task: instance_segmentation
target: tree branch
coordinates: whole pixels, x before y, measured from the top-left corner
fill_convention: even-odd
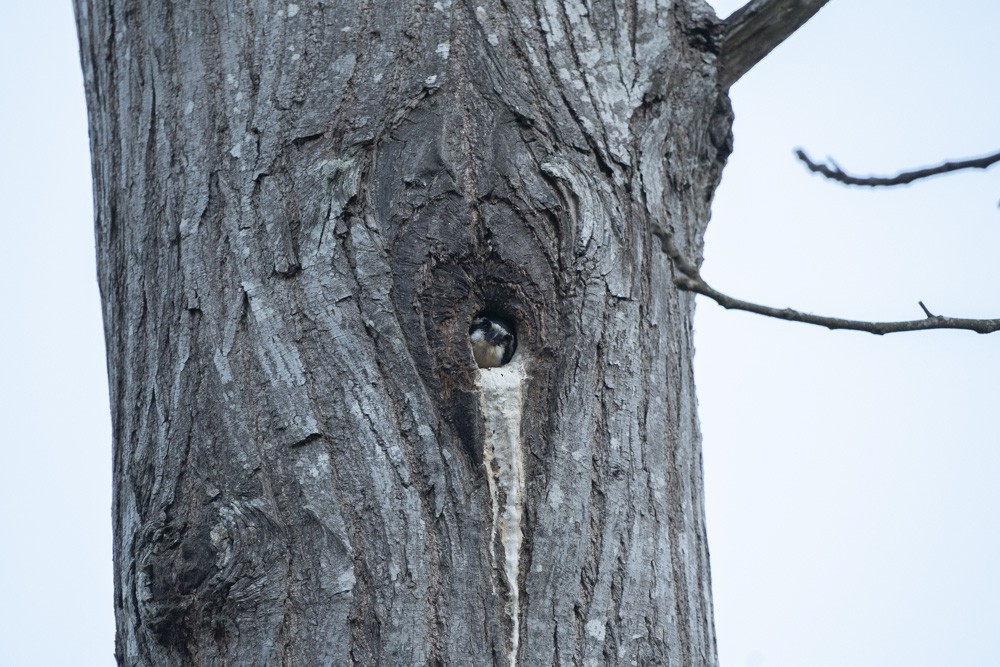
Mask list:
[[[828,0],[752,0],[725,19],[721,53],[721,81],[723,88],[728,88],[807,21],[826,4]]]
[[[1000,319],[977,319],[955,318],[932,315],[923,303],[918,302],[926,315],[924,319],[908,321],[884,322],[862,321],[815,315],[787,308],[781,309],[740,300],[722,293],[711,287],[701,276],[697,268],[681,255],[673,245],[667,232],[661,229],[654,229],[653,233],[660,240],[661,248],[671,259],[681,275],[674,279],[675,284],[681,289],[694,292],[710,298],[724,308],[740,310],[774,318],[822,326],[832,330],[836,329],[860,331],[880,335],[890,333],[936,329],[953,329],[968,330],[983,334],[1000,331]]]
[[[810,171],[821,174],[828,178],[848,185],[867,186],[873,187],[880,186],[893,186],[907,184],[920,179],[964,169],[985,169],[1000,161],[1000,152],[976,158],[954,161],[948,161],[936,166],[900,173],[894,176],[888,177],[869,176],[865,177],[854,176],[846,173],[830,158],[830,165],[813,162],[802,149],[796,149],[795,154],[799,160],[803,162]]]

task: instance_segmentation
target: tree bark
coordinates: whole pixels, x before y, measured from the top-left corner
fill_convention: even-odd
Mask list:
[[[151,0],[75,0],[89,110],[96,203],[96,233],[114,424],[114,544],[118,662],[127,665],[624,664],[716,664],[692,359],[693,295],[679,290],[654,228],[697,262],[715,187],[731,145],[731,112],[718,75],[719,23],[700,0],[583,4],[570,0],[399,3],[395,0],[165,3]],[[483,310],[504,316],[517,325],[518,350],[509,368],[477,370],[468,342],[469,321]]]

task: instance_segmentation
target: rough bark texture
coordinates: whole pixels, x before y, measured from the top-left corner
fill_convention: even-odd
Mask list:
[[[579,3],[573,0],[399,2],[392,0],[213,1],[76,0],[94,159],[99,277],[104,305],[114,430],[117,651],[121,665],[511,664],[511,587],[517,587],[520,664],[712,664],[716,663],[692,365],[693,295],[678,291],[653,226],[690,257],[698,259],[711,198],[730,145],[731,113],[718,83],[716,18],[700,0]],[[484,308],[516,321],[526,374],[521,439],[526,484],[518,581],[509,581],[491,554],[494,505],[484,468],[484,419],[468,337],[469,321]]]

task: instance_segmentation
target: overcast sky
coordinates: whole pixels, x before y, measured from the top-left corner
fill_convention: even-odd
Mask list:
[[[700,299],[697,320],[697,365],[717,631],[722,667],[851,667],[1000,665],[1000,334],[929,332],[885,336],[825,330],[728,311]],[[733,88],[736,148],[725,173],[706,243],[705,277],[717,288],[748,299],[838,316],[889,320],[920,318],[919,299],[937,314],[1000,318],[1000,169],[951,175],[900,189],[876,191],[842,188],[807,173],[791,155],[796,146],[861,173],[886,173],[1000,149],[998,94],[1000,87],[1000,4],[992,0],[915,1],[835,0]],[[5,313],[0,330],[0,536],[0,665],[113,665],[110,432],[99,298],[95,276],[87,131],[76,39],[68,1],[0,2],[0,177],[5,240],[0,247],[0,289]],[[742,3],[716,1],[723,16]]]

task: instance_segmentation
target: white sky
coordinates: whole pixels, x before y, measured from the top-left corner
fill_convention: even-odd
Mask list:
[[[884,337],[816,328],[726,311],[702,299],[697,316],[697,365],[717,628],[722,667],[768,667],[1000,665],[1000,353],[1000,337],[963,332],[902,333]],[[706,245],[704,275],[716,288],[753,300],[850,318],[920,319],[919,299],[939,315],[1000,318],[1000,170],[960,173],[892,190],[847,189],[805,172],[791,154],[796,146],[861,173],[886,173],[999,150],[1000,4],[992,0],[956,0],[948,3],[877,0],[832,0],[816,17],[733,88],[736,148],[718,193]],[[724,16],[742,3],[719,1],[715,5]]]
[[[897,334],[885,337],[825,330],[726,311],[702,299],[697,320],[697,362],[717,627],[722,667],[1000,665],[1000,429],[1000,336],[961,332]],[[797,145],[860,173],[885,173],[998,150],[998,92],[1000,88],[1000,3],[990,0],[925,1],[835,0],[734,88],[736,148],[719,193],[708,237],[704,276],[718,288],[744,298],[847,317],[905,320],[920,317],[918,299],[942,315],[1000,317],[1000,183],[996,171],[960,173],[896,190],[845,189],[806,173],[790,154]],[[3,458],[0,471],[0,665],[112,665],[113,657],[110,508],[110,431],[98,292],[95,277],[88,147],[76,38],[68,1],[0,2],[0,194],[4,203],[4,242],[0,249],[0,294],[4,305],[0,341],[0,423]],[[716,1],[722,15],[742,3]]]

